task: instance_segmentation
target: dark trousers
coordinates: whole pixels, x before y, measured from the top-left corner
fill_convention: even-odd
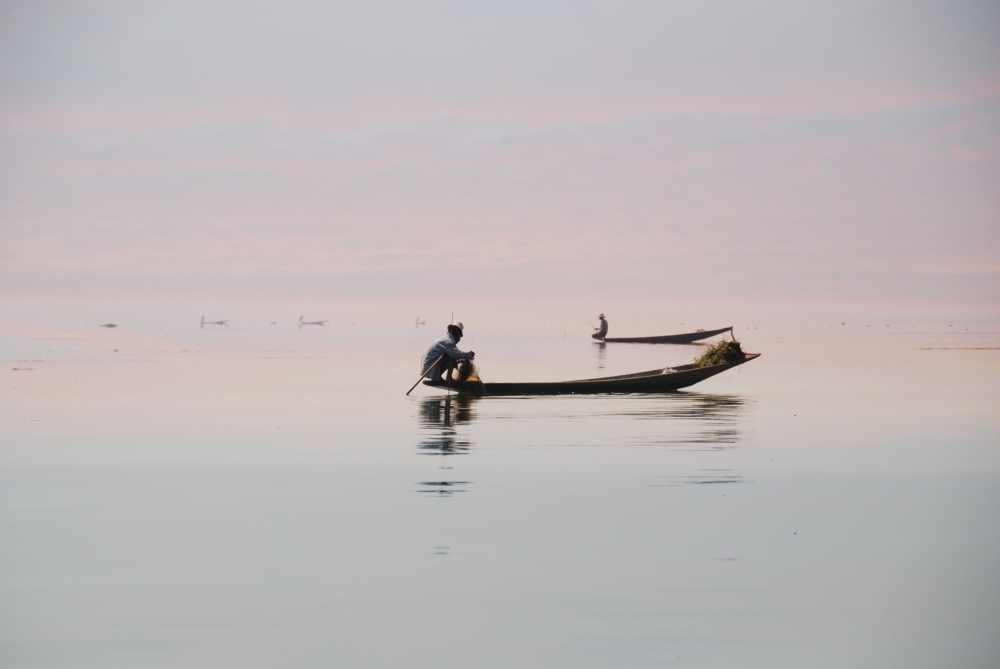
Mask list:
[[[427,376],[428,380],[441,380],[445,378],[450,379],[456,364],[456,360],[449,356],[445,355],[432,369]]]

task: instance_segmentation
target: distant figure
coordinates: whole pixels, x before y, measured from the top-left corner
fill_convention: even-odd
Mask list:
[[[212,321],[206,321],[204,316],[201,317],[200,327],[203,329],[205,325],[213,325],[228,326],[228,320]]]
[[[599,316],[600,326],[599,328],[594,328],[595,332],[592,336],[595,340],[603,341],[608,333],[608,323],[605,318],[605,316],[602,312]]]
[[[426,378],[431,381],[441,381],[444,370],[451,370],[452,364],[458,360],[472,360],[476,354],[472,351],[468,352],[461,352],[456,346],[464,334],[464,325],[460,322],[448,325],[447,334],[432,345],[425,354],[421,369],[422,373],[431,369]],[[440,356],[444,356],[436,365],[435,362]]]

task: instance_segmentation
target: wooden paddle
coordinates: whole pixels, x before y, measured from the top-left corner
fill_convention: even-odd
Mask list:
[[[424,378],[442,359],[445,355],[441,355],[427,369],[413,385],[407,392],[406,395],[408,396],[412,391]],[[450,385],[449,388],[450,391]]]

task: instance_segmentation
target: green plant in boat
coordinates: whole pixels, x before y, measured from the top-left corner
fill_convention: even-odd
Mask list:
[[[704,367],[714,365],[740,361],[745,359],[746,355],[742,350],[740,343],[734,340],[723,340],[712,346],[700,357],[695,360],[695,364],[700,367]]]

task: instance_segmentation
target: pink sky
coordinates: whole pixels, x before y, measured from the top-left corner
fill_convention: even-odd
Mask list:
[[[637,312],[664,303],[766,305],[881,305],[889,310],[996,315],[1000,294],[1000,10],[995,3],[524,3],[382,4],[377,9],[303,2],[245,5],[241,3],[30,3],[5,3],[0,10],[0,293],[5,310],[61,304],[212,304],[404,300],[408,306],[565,304],[602,309],[625,301]]]

